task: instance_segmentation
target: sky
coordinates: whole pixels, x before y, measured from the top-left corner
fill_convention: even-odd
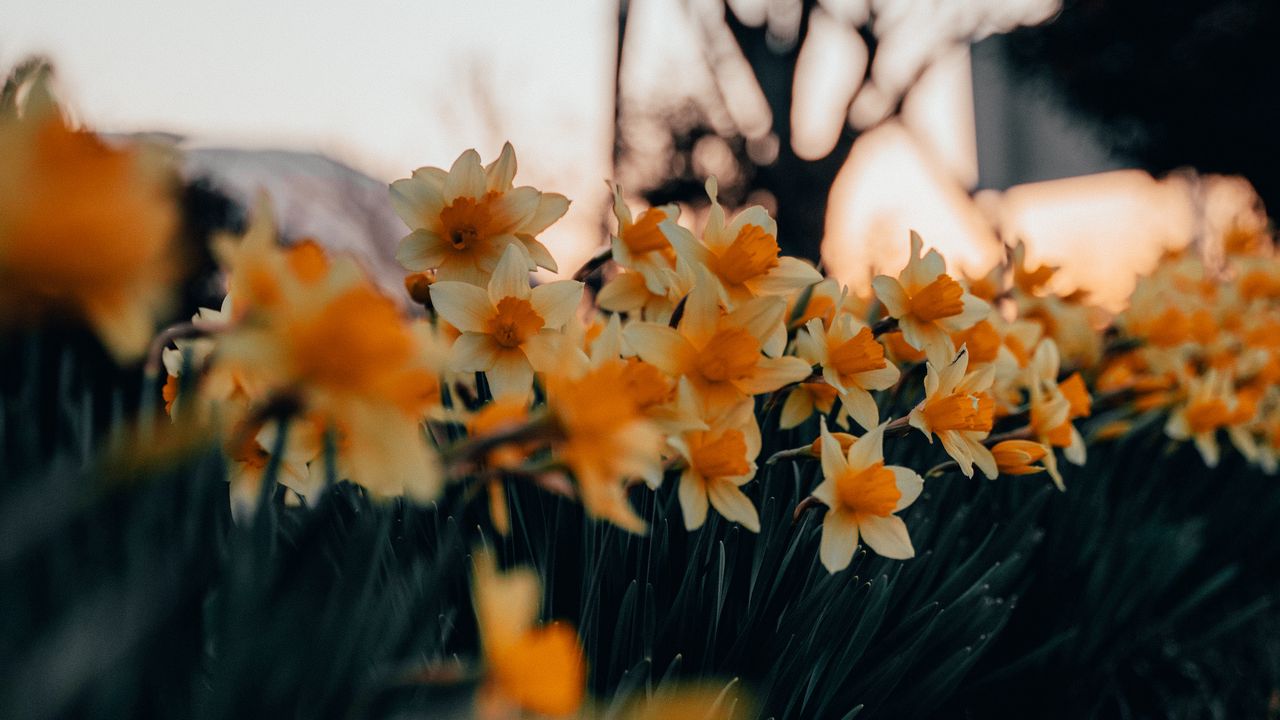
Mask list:
[[[187,137],[193,145],[288,149],[323,153],[386,182],[426,165],[447,167],[463,149],[475,147],[487,163],[509,138],[521,162],[517,182],[565,194],[574,201],[569,214],[543,237],[569,273],[600,243],[612,141],[615,4],[604,0],[496,0],[489,2],[378,0],[354,4],[317,0],[227,0],[201,3],[154,0],[7,0],[0,5],[0,68],[36,51],[52,56],[69,104],[89,126],[108,132],[167,131]],[[971,273],[982,270],[998,255],[987,214],[967,196],[978,176],[969,57],[962,49],[937,62],[910,94],[901,121],[861,138],[835,185],[826,241],[828,266],[847,282],[865,284],[873,270],[896,270],[905,259],[907,229],[915,229]],[[1019,189],[995,215],[1025,233],[1035,255],[1061,263],[1072,283],[1097,286],[1110,304],[1122,301],[1140,260],[1119,259],[1112,274],[1100,279],[1079,248],[1106,247],[1107,228],[1139,228],[1161,202],[1185,202],[1178,192],[1154,192],[1149,177],[1128,176]],[[713,7],[718,0],[632,0],[623,85],[641,96],[708,92],[711,86],[690,8]],[[821,155],[839,130],[842,116],[821,112],[846,105],[861,51],[835,9],[860,3],[832,1],[833,14],[814,24],[816,41],[801,60],[821,70],[800,86],[796,118],[798,152]],[[1052,10],[1053,0],[983,1],[939,14],[918,3],[934,25],[954,22],[947,13],[988,12],[997,24],[1011,24],[1020,3],[1035,17]],[[1189,232],[1161,227],[1153,243]],[[923,50],[902,47],[904,62],[918,61]],[[751,122],[749,104],[742,104],[740,121]],[[908,73],[888,66],[886,77]]]

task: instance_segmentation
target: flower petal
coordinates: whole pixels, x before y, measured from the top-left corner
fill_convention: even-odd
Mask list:
[[[880,424],[871,429],[852,443],[848,451],[847,461],[850,468],[854,470],[862,470],[874,464],[883,462],[883,438],[886,424]]]
[[[857,387],[849,387],[841,398],[850,417],[863,428],[869,430],[875,428],[879,423],[879,410],[875,401],[867,391]]]
[[[517,237],[534,263],[538,266],[546,269],[554,273],[558,271],[558,264],[546,246],[528,234],[520,233]]]
[[[498,357],[498,347],[490,335],[470,332],[465,332],[455,340],[450,350],[449,365],[453,370],[460,372],[470,372],[485,371],[492,368]]]
[[[750,500],[738,486],[727,480],[719,479],[710,483],[707,488],[710,503],[724,518],[738,523],[752,532],[757,533],[761,530],[757,510]]]
[[[439,215],[444,206],[444,202],[441,187],[425,179],[413,177],[394,181],[390,186],[390,197],[394,210],[407,226],[414,229],[425,228],[438,229]]]
[[[886,275],[879,275],[872,280],[872,286],[878,300],[883,304],[890,315],[896,318],[900,318],[908,314],[910,308],[909,299],[902,285],[895,279]]]
[[[488,282],[488,299],[495,307],[504,298],[529,299],[531,294],[529,276],[529,265],[527,256],[520,245],[514,243],[506,246],[499,261]]]
[[[672,376],[679,376],[685,373],[696,351],[679,332],[667,326],[644,322],[632,322],[624,328],[624,338],[641,359],[657,367]]]
[[[616,275],[606,283],[598,294],[596,300],[600,308],[616,312],[636,312],[649,301],[651,295],[646,286],[643,276],[637,272],[624,272]]]
[[[565,215],[570,205],[570,201],[563,195],[555,193],[542,193],[539,198],[537,206],[533,213],[525,220],[519,228],[519,232],[531,235],[537,235],[563,216]]]
[[[499,354],[491,368],[485,372],[493,397],[525,397],[531,392],[534,372],[527,358],[520,352],[508,352]]]
[[[874,516],[865,516],[860,519],[860,528],[863,541],[878,554],[886,558],[902,560],[914,557],[915,553],[904,520],[894,515],[886,517]]]
[[[848,470],[848,463],[839,442],[828,430],[825,418],[820,418],[820,433],[821,465],[824,478],[833,481]],[[831,504],[827,498],[820,498],[829,505]]]
[[[857,546],[859,526],[857,521],[851,516],[831,508],[826,514],[824,518],[819,551],[821,562],[828,571],[833,574],[847,568],[851,561]]]
[[[811,366],[801,359],[789,356],[775,358],[761,357],[748,379],[732,381],[738,389],[751,395],[755,395],[776,390],[790,383],[799,382],[811,374]]]
[[[924,483],[922,477],[912,469],[899,466],[887,466],[887,469],[894,473],[895,483],[900,493],[900,497],[894,508],[894,513],[911,505],[919,496],[922,492]]]
[[[574,315],[582,299],[584,286],[582,282],[570,280],[562,280],[540,285],[532,289],[529,300],[534,309],[543,319],[546,327],[556,329],[563,327]]]
[[[473,149],[469,149],[458,157],[450,169],[443,190],[443,197],[446,204],[450,204],[459,197],[482,198],[486,191],[486,178],[479,154]]]
[[[523,351],[531,366],[537,372],[547,372],[553,370],[563,361],[562,351],[562,344],[565,338],[561,333],[551,330],[544,329],[526,339],[522,346]]]
[[[701,527],[705,522],[709,503],[706,489],[702,480],[692,469],[686,469],[681,475],[678,488],[678,496],[681,507],[686,529],[691,531]]]
[[[416,229],[401,240],[396,252],[396,260],[405,269],[416,272],[439,267],[448,256],[450,249],[449,244],[437,234],[431,231],[423,229]]]
[[[822,275],[811,265],[799,258],[787,256],[779,257],[779,264],[763,276],[752,281],[753,288],[757,293],[769,295],[780,295],[793,292],[822,281]]]
[[[501,192],[511,188],[517,169],[517,163],[513,145],[509,142],[505,142],[498,158],[485,168],[486,178],[486,190]]]
[[[483,333],[487,331],[487,323],[494,312],[487,293],[484,289],[468,283],[448,281],[434,283],[430,288],[430,296],[433,307],[440,317],[459,330],[466,332]]]

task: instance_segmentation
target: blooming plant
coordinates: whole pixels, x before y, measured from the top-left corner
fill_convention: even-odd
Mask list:
[[[406,297],[387,297],[353,259],[280,236],[265,198],[252,212],[246,231],[219,237],[211,248],[227,283],[224,303],[156,335],[175,274],[170,245],[177,218],[167,176],[147,149],[111,147],[67,122],[37,84],[23,107],[5,107],[0,125],[0,318],[9,327],[31,309],[78,318],[122,361],[151,349],[152,403],[165,407],[173,432],[204,438],[230,486],[215,501],[230,512],[229,534],[257,532],[268,539],[232,570],[247,573],[277,553],[347,569],[331,587],[297,589],[311,603],[394,586],[378,613],[410,605],[432,638],[387,630],[371,658],[402,641],[436,648],[394,668],[376,667],[387,685],[463,689],[476,716],[619,716],[603,694],[660,659],[674,679],[686,652],[700,672],[752,654],[753,642],[818,660],[762,665],[752,677],[762,705],[781,717],[847,716],[860,697],[879,697],[874,682],[912,667],[941,689],[953,681],[890,658],[883,618],[914,622],[928,611],[893,607],[901,597],[960,606],[995,585],[1012,594],[1033,533],[1017,522],[1055,492],[1087,497],[1096,490],[1067,468],[1155,426],[1174,444],[1189,440],[1209,468],[1225,461],[1224,437],[1243,460],[1273,474],[1280,463],[1280,275],[1262,224],[1240,221],[1210,263],[1183,249],[1141,281],[1128,308],[1103,324],[1080,295],[1054,295],[1055,268],[1029,265],[1022,244],[977,279],[949,273],[942,254],[911,232],[907,266],[872,280],[869,297],[782,251],[776,220],[760,205],[726,213],[711,177],[705,214],[671,205],[632,212],[622,188],[613,185],[615,228],[605,249],[570,279],[534,282],[531,271],[560,269],[538,236],[567,211],[567,198],[515,183],[516,158],[509,143],[488,166],[470,149],[448,169],[424,167],[391,184],[389,201],[408,227],[396,255],[406,272]],[[748,706],[735,692],[690,688],[645,696],[632,717],[731,714]],[[992,560],[980,535],[953,522],[987,492],[1020,497],[981,531],[1017,549]],[[373,569],[333,549],[355,541],[362,518],[382,518],[369,535],[388,539]],[[472,613],[457,613],[458,576],[423,563],[483,546],[467,564]],[[323,515],[336,545],[306,554],[309,522]],[[704,646],[668,653],[653,638],[693,636],[710,626]],[[992,613],[954,631],[989,638],[1008,616]],[[211,593],[207,616],[278,612],[275,607],[225,606]],[[992,561],[989,571],[939,558],[953,551]],[[769,626],[787,629],[782,647],[751,635]],[[887,674],[852,673],[865,654]],[[911,651],[952,647],[942,633]],[[616,593],[600,580],[619,572],[628,579]],[[850,642],[848,648],[822,637],[829,626]],[[582,552],[582,565],[563,565],[566,552]],[[157,445],[172,436],[144,426]],[[953,574],[910,570],[933,563]],[[429,586],[440,595],[411,604]]]

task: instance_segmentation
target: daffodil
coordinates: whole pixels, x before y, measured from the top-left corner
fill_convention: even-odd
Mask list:
[[[987,392],[994,378],[994,370],[990,365],[969,374],[967,353],[962,349],[953,361],[940,368],[929,362],[925,379],[926,398],[910,412],[909,424],[920,430],[931,441],[935,435],[966,476],[972,477],[974,464],[989,478],[997,477],[997,465],[990,451],[982,443],[993,428],[995,401]]]
[[[739,523],[752,532],[759,532],[760,524],[756,508],[740,488],[755,477],[756,469],[755,461],[761,449],[761,437],[752,405],[742,403],[732,411],[711,420],[705,429],[697,429],[669,438],[668,442],[677,449],[685,464],[680,477],[678,495],[687,530],[693,530],[703,526],[709,505],[727,519]]]
[[[1186,401],[1172,411],[1165,425],[1165,431],[1168,436],[1177,440],[1192,440],[1204,461],[1210,467],[1216,467],[1220,459],[1221,453],[1216,434],[1231,422],[1235,408],[1235,398],[1231,391],[1231,377],[1210,370],[1203,377],[1190,377],[1186,383]]]
[[[876,553],[891,559],[909,559],[915,554],[905,523],[895,514],[912,504],[922,492],[923,480],[916,472],[904,467],[885,465],[883,454],[884,425],[877,426],[851,444],[846,455],[823,421],[821,425],[821,460],[823,479],[811,494],[829,508],[824,516],[819,557],[829,572],[835,573],[848,567],[860,537]]]
[[[622,197],[621,188],[615,185],[613,211],[618,224],[618,233],[611,238],[611,254],[615,264],[639,274],[643,280],[648,292],[654,295],[668,297],[681,286],[676,273],[676,253],[664,231],[663,223],[674,222],[679,216],[679,207],[673,204],[647,209],[635,219]]]
[[[440,402],[439,372],[433,361],[433,337],[426,322],[413,323],[401,316],[394,302],[375,289],[353,262],[347,259],[316,266],[309,262],[275,276],[269,287],[260,276],[244,286],[257,301],[242,308],[237,296],[235,315],[239,316],[231,329],[217,336],[216,363],[244,384],[244,393],[257,404],[278,395],[292,396],[302,407],[302,416],[310,418],[334,435],[340,450],[337,460],[347,477],[380,497],[406,495],[419,500],[432,499],[440,488],[439,468],[421,427],[421,419]],[[231,274],[259,268],[253,254],[232,255]],[[323,478],[328,470],[312,467]]]
[[[458,158],[448,172],[434,167],[419,168],[410,178],[398,180],[390,185],[393,207],[412,232],[401,241],[396,256],[402,266],[413,272],[435,269],[439,280],[484,285],[508,246],[522,248],[528,271],[537,266],[557,271],[554,257],[535,237],[567,212],[569,201],[562,195],[541,192],[530,186],[513,187],[517,161],[512,146],[506,142],[498,159],[484,167],[476,150],[468,150]]]
[[[688,231],[671,220],[664,221],[661,225],[680,256],[691,264],[707,268],[713,281],[721,287],[731,307],[755,297],[785,295],[823,280],[816,269],[798,258],[780,255],[776,222],[761,205],[749,206],[728,222],[724,209],[718,202],[716,179],[707,179],[706,188],[712,206],[700,242]]]
[[[20,112],[0,112],[0,325],[18,325],[37,321],[51,314],[65,313],[86,320],[117,360],[128,361],[141,357],[154,333],[156,323],[169,309],[179,270],[174,241],[179,219],[176,201],[178,183],[170,151],[145,142],[110,147],[91,132],[70,128],[39,78],[25,92],[27,100]]]
[[[684,314],[676,328],[645,322],[633,322],[624,329],[624,336],[640,358],[676,378],[687,377],[703,403],[713,412],[725,410],[754,396],[802,380],[810,374],[810,365],[797,357],[781,356],[785,340],[783,317],[786,301],[779,297],[759,297],[745,301],[726,314],[721,313],[715,289],[708,283],[699,283],[688,296]]]
[[[797,354],[811,364],[821,366],[824,380],[838,391],[845,412],[864,428],[871,428],[879,424],[879,409],[869,391],[886,389],[899,379],[899,369],[885,358],[885,350],[869,328],[848,314],[839,313],[828,330],[824,328],[821,319],[811,319],[797,338]]]
[[[907,264],[896,278],[885,275],[876,276],[872,283],[877,297],[892,317],[897,319],[905,341],[914,349],[925,351],[934,366],[948,363],[955,352],[950,335],[967,329],[990,313],[990,306],[984,301],[966,292],[959,282],[947,275],[945,259],[933,248],[922,256],[923,242],[919,235],[911,232],[911,252]]]
[[[1090,411],[1091,399],[1080,375],[1076,374],[1061,383],[1056,380],[1061,366],[1056,343],[1047,337],[1037,347],[1030,365],[1030,426],[1041,442],[1051,447],[1063,449],[1066,459],[1076,465],[1084,465],[1087,449],[1083,438],[1071,421],[1076,418],[1087,416]],[[1044,460],[1046,468],[1060,490],[1064,488],[1063,480],[1057,468],[1056,459],[1051,452]]]
[[[553,445],[553,455],[568,467],[575,477],[581,501],[589,514],[609,521],[632,532],[644,532],[645,524],[635,513],[627,499],[626,488],[630,478],[642,478],[653,488],[661,483],[663,437],[655,423],[641,412],[629,388],[625,361],[610,360],[581,372],[570,366],[566,372],[552,371],[547,374],[547,404],[561,436]]]
[[[560,622],[537,625],[542,592],[540,580],[530,568],[518,568],[499,574],[488,554],[482,552],[475,555],[472,594],[485,664],[485,677],[480,704],[493,717],[508,717],[523,711],[549,716],[566,716],[577,712],[584,701],[586,688],[586,664],[577,633],[570,625]]]
[[[455,371],[484,371],[495,396],[512,395],[523,397],[530,393],[534,372],[548,370],[556,363],[563,335],[561,330],[574,314],[580,302],[583,290],[582,283],[570,280],[552,282],[532,288],[522,251],[510,245],[504,252],[485,288],[456,281],[440,281],[431,286],[431,300],[438,315],[462,332],[451,349],[450,366]]]

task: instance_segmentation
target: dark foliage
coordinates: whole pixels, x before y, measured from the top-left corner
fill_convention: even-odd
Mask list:
[[[505,563],[532,563],[546,582],[545,615],[577,623],[587,644],[592,690],[603,712],[687,678],[738,679],[755,697],[763,715],[782,718],[915,717],[1257,717],[1278,681],[1274,642],[1277,546],[1267,532],[1280,520],[1280,487],[1238,463],[1207,471],[1190,449],[1168,449],[1155,424],[1125,442],[1096,452],[1089,467],[1068,476],[1070,492],[1054,493],[1041,478],[971,480],[952,474],[936,478],[906,516],[919,556],[901,563],[860,552],[849,570],[832,576],[817,563],[818,516],[811,510],[793,524],[790,513],[816,481],[817,463],[768,465],[750,489],[762,510],[759,537],[713,515],[698,532],[685,531],[672,487],[635,496],[652,529],[644,538],[584,519],[579,507],[510,481],[513,530],[507,539],[492,536],[483,505],[457,486],[434,507],[371,504],[356,487],[340,483],[311,510],[284,507],[278,494],[247,528],[230,522],[222,461],[217,450],[199,446],[167,470],[124,476],[108,462],[113,435],[95,430],[82,408],[83,386],[70,384],[45,398],[6,395],[0,510],[0,716],[15,718],[96,717],[317,717],[458,716],[468,709],[477,645],[467,586],[470,550],[487,537]],[[56,399],[56,447],[30,443],[30,402]],[[914,436],[892,442],[889,460],[926,468],[941,452]],[[763,454],[799,443],[817,430],[811,427],[769,437]]]
[[[1274,43],[1280,35],[1280,6],[1268,0],[1216,0],[1103,2],[1098,0],[1066,0],[1057,19],[1045,25],[1019,29],[1005,38],[1011,65],[1027,77],[1052,85],[1070,110],[1095,126],[1103,143],[1157,173],[1188,165],[1200,171],[1244,175],[1255,185],[1267,206],[1280,206],[1280,171],[1273,160],[1280,154],[1280,135],[1275,130],[1280,104],[1274,85],[1280,66]]]

